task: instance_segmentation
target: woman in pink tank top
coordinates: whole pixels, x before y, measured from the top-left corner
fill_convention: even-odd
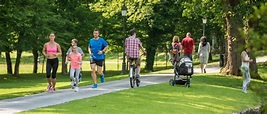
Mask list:
[[[44,44],[42,52],[45,56],[47,58],[46,67],[46,74],[48,85],[47,90],[45,91],[49,92],[53,92],[55,91],[56,79],[56,75],[58,67],[58,56],[61,56],[62,52],[59,44],[55,42],[55,35],[54,33],[50,33],[49,38],[50,41]],[[51,77],[51,69],[52,71],[52,80]]]

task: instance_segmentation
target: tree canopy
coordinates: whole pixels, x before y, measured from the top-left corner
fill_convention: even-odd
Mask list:
[[[71,39],[75,38],[79,40],[78,44],[83,50],[87,50],[87,45],[88,41],[92,36],[92,32],[95,28],[99,28],[101,32],[101,36],[105,38],[109,43],[110,47],[109,52],[123,52],[123,43],[125,36],[123,33],[123,18],[121,15],[121,9],[124,4],[127,8],[126,32],[133,28],[139,31],[137,35],[141,40],[148,53],[146,61],[146,70],[153,71],[154,59],[157,50],[160,49],[162,50],[166,43],[170,43],[174,35],[178,35],[181,41],[187,32],[191,32],[194,39],[197,43],[202,35],[203,27],[202,18],[206,17],[208,19],[205,34],[210,42],[214,43],[215,49],[222,54],[226,54],[226,62],[224,65],[224,73],[232,75],[238,75],[238,65],[240,65],[240,54],[242,45],[246,45],[250,41],[256,42],[260,45],[265,44],[266,38],[265,30],[266,24],[265,14],[266,6],[265,0],[198,0],[135,0],[131,1],[117,0],[99,1],[77,0],[25,0],[17,1],[1,0],[0,3],[0,38],[0,51],[5,52],[7,64],[7,73],[17,75],[19,74],[19,68],[21,53],[25,51],[32,51],[36,63],[40,52],[44,43],[48,41],[47,36],[50,32],[56,32],[56,41],[61,45],[63,52],[62,58],[66,57],[65,53],[69,47]],[[18,51],[14,70],[14,74],[12,68],[12,64],[9,53],[13,51]],[[63,63],[62,73],[66,73],[66,67]],[[258,47],[254,49],[262,49],[266,47]],[[36,68],[32,70],[36,74]]]

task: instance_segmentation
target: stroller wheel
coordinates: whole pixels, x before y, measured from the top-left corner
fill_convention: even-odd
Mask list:
[[[170,78],[169,83],[171,86],[174,86],[174,81],[175,80],[171,79]]]
[[[190,87],[190,83],[186,83],[185,85],[188,89]]]

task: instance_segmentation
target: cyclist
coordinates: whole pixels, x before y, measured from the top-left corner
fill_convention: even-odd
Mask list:
[[[141,48],[144,54],[146,54],[146,52],[143,47],[141,41],[137,38],[136,37],[136,32],[133,28],[131,31],[130,29],[130,34],[131,36],[127,38],[126,37],[125,44],[125,48],[126,54],[131,65],[135,62],[136,66],[137,66],[136,70],[137,76],[136,74],[136,78],[140,83],[140,62],[141,64],[139,49]]]

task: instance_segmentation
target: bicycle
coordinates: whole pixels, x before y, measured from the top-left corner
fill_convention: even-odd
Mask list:
[[[137,74],[136,69],[137,67],[135,63],[132,65],[130,65],[129,75],[130,79],[130,85],[132,89],[133,87],[134,89],[135,83],[138,88],[140,84],[140,80],[138,79],[137,78]]]
[[[130,80],[130,84],[131,88],[134,88],[135,84],[138,88],[140,84],[140,81],[137,77],[137,73],[136,68],[137,70],[136,62],[138,59],[138,58],[129,58],[130,60],[130,62],[131,66],[130,64],[129,76]],[[141,61],[141,56],[147,54],[145,53],[144,53],[140,55],[140,59],[139,57],[140,61]],[[133,64],[131,64],[132,63],[133,61]]]

